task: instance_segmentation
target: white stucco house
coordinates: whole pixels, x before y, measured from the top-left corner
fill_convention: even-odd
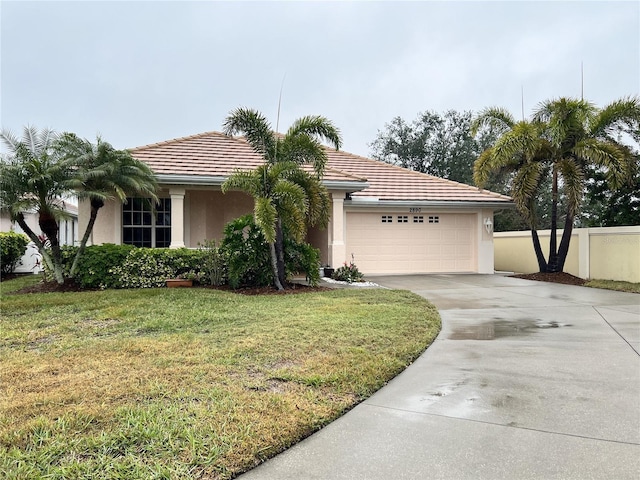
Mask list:
[[[323,181],[332,198],[331,218],[327,229],[310,229],[308,241],[321,250],[322,263],[336,267],[353,260],[364,274],[390,274],[460,272],[493,273],[494,264],[492,224],[494,211],[513,206],[509,197],[344,152],[327,148],[328,162]],[[142,199],[129,199],[127,203],[109,202],[100,210],[93,233],[92,243],[124,243],[151,247],[194,248],[205,239],[221,239],[225,223],[253,210],[253,198],[241,192],[221,193],[221,185],[234,169],[253,169],[264,161],[242,138],[232,138],[217,132],[208,132],[131,149],[134,157],[148,164],[157,176],[161,189],[159,196],[161,200],[154,213]],[[79,202],[79,230],[84,231],[89,215],[89,204]]]

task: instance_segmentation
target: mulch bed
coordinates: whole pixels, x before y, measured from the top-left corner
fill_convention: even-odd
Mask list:
[[[241,288],[234,290],[227,285],[217,287],[207,286],[197,286],[192,288],[205,288],[222,290],[244,295],[281,295],[307,293],[332,290],[327,287],[313,287],[303,284],[291,283],[287,285],[285,290],[279,291],[272,286],[249,288]],[[10,293],[11,294],[48,293],[59,293],[89,291],[96,290],[83,288],[76,284],[73,279],[65,279],[65,284],[59,284],[56,282],[46,282],[42,281],[38,283]],[[3,278],[2,281],[7,280],[10,278]]]
[[[287,284],[287,289],[280,291],[271,286],[251,288],[240,288],[235,290],[231,289],[226,285],[218,287],[205,286],[193,287],[196,288],[206,288],[223,290],[242,295],[283,295],[316,292],[332,290],[330,287],[322,287],[324,286],[312,287],[307,285],[295,283]],[[55,282],[43,282],[12,292],[12,294],[77,292],[84,291],[90,291],[90,289],[83,289],[71,279],[66,279],[64,284],[61,285]],[[512,277],[538,281],[583,286],[587,281],[564,272],[557,273],[542,273],[522,274],[512,275]],[[5,277],[1,280],[7,280],[10,278]]]
[[[511,275],[512,277],[530,280],[541,281],[547,282],[582,286],[588,281],[564,272],[550,273],[539,273]]]

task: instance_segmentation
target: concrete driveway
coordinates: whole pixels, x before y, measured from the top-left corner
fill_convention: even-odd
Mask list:
[[[241,477],[243,479],[553,479],[640,479],[640,295],[522,280],[498,275],[430,275],[368,278],[386,287],[409,289],[435,303],[443,319],[443,329],[434,343],[415,363],[365,402],[311,437]]]

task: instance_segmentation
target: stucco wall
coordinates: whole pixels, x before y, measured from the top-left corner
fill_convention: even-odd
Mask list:
[[[583,278],[604,279],[634,282],[640,282],[640,225],[629,227],[611,227],[576,229],[572,233],[572,237],[564,271],[573,275]],[[511,271],[521,273],[530,273],[537,272],[538,268],[530,232],[502,232],[494,234],[495,269],[501,271]],[[538,231],[543,251],[548,259],[550,231]],[[559,244],[562,231],[557,236]]]

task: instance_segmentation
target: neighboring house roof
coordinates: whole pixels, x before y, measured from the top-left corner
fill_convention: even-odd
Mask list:
[[[459,202],[512,204],[509,197],[470,186],[359,156],[327,147],[328,162],[323,181],[328,188],[341,188],[352,192],[353,201],[392,201]],[[130,151],[134,157],[148,164],[157,175],[161,183],[219,184],[235,170],[253,169],[263,163],[262,159],[243,138],[232,137],[216,132],[206,132],[199,134],[135,148]]]

